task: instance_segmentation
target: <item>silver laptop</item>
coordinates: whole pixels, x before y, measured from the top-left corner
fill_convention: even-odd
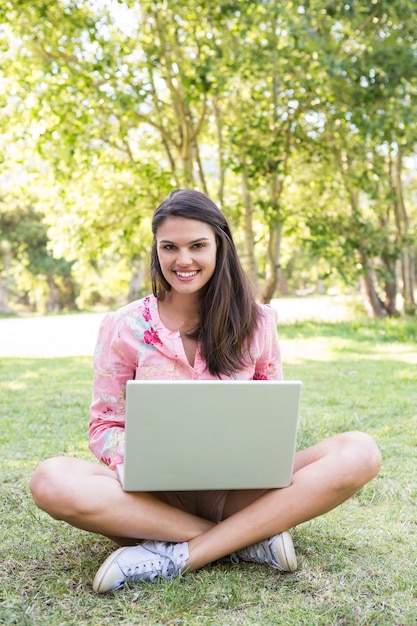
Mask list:
[[[127,383],[126,429],[125,436],[125,463],[118,466],[120,480],[125,491],[192,490],[276,488],[291,485],[301,389],[301,381],[206,381],[198,380],[153,381],[133,380]]]

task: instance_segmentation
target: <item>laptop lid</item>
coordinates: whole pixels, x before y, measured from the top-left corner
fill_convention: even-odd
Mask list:
[[[125,449],[125,463],[118,467],[123,488],[128,491],[191,490],[275,488],[288,486],[291,482],[295,450],[301,388],[301,381],[253,381],[229,380],[225,381],[181,380],[166,381],[150,380],[133,380],[127,382]]]

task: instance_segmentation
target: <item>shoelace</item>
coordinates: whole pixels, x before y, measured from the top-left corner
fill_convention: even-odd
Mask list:
[[[244,559],[247,558],[254,562],[261,563],[270,562],[272,558],[270,549],[268,544],[268,549],[265,548],[265,542],[260,542],[258,543],[238,551],[238,557],[240,552],[240,557]],[[259,554],[262,553],[262,556]]]
[[[145,579],[154,582],[159,576],[167,580],[175,577],[178,573],[178,568],[174,560],[169,555],[162,555],[152,549],[146,548],[150,553],[158,557],[158,559],[146,561],[134,567],[127,567],[126,570],[122,569],[125,578],[125,582],[129,583],[130,582],[134,583]]]

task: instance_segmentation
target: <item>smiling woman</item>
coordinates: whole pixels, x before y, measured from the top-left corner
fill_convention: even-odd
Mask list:
[[[153,292],[158,301],[159,315],[168,328],[180,331],[184,345],[192,358],[198,343],[199,351],[211,374],[219,376],[236,374],[247,362],[247,339],[253,335],[260,316],[260,308],[255,302],[251,285],[241,265],[228,223],[224,215],[210,198],[196,191],[186,190],[173,191],[159,206],[153,215],[152,228],[154,239],[151,256],[151,273]]]
[[[111,591],[131,582],[155,581],[160,577],[169,579],[194,570],[230,554],[237,559],[268,565],[280,571],[293,572],[297,567],[297,559],[288,529],[330,510],[351,496],[378,473],[380,464],[379,450],[368,435],[356,432],[340,434],[296,453],[292,485],[283,489],[244,489],[236,491],[152,492],[125,492],[120,484],[116,467],[124,462],[126,386],[130,379],[253,380],[281,380],[282,370],[275,309],[256,303],[249,282],[241,266],[226,217],[208,197],[196,191],[180,190],[170,194],[155,211],[152,227],[154,237],[151,259],[153,293],[105,317],[101,325],[95,353],[94,393],[90,411],[90,448],[104,465],[73,458],[52,458],[42,463],[32,477],[31,488],[35,503],[55,518],[64,520],[76,527],[110,537],[121,546],[107,558],[96,574],[92,587],[99,593]],[[259,446],[269,433],[259,432]],[[177,453],[187,455],[186,445]],[[157,450],[158,441],[148,441]],[[186,444],[199,446],[199,440]]]

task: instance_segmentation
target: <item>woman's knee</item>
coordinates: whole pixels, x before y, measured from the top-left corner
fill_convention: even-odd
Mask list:
[[[35,504],[41,509],[47,512],[53,517],[60,518],[59,514],[60,504],[64,498],[67,490],[65,485],[71,475],[68,465],[69,459],[62,457],[54,457],[44,461],[37,467],[30,480],[30,489]]]
[[[381,454],[375,442],[370,436],[365,433],[357,431],[352,431],[336,436],[338,448],[335,452],[339,455],[341,466],[344,466],[343,474],[346,476],[346,480],[354,482],[358,488],[364,485],[375,477],[379,473],[381,466]]]

